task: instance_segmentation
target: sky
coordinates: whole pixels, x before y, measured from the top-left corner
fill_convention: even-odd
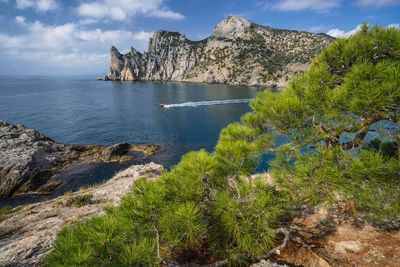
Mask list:
[[[258,24],[279,28],[320,33],[326,33],[335,37],[346,37],[356,32],[363,21],[388,27],[400,27],[400,0],[228,0],[73,0],[0,0],[0,75],[95,75],[102,76],[108,72],[110,56],[109,51],[112,44],[122,52],[128,52],[131,46],[140,51],[146,51],[148,40],[154,31],[162,29],[178,31],[185,34],[190,40],[201,40],[210,35],[217,24],[231,14],[238,15]]]

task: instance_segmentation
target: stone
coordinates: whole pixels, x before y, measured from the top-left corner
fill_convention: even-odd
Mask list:
[[[48,194],[61,185],[59,181],[50,181],[60,171],[67,169],[74,161],[85,159],[99,161],[125,161],[133,158],[125,155],[129,150],[143,151],[145,155],[153,154],[158,150],[153,146],[135,146],[125,143],[118,144],[110,146],[88,145],[84,146],[58,143],[38,132],[21,125],[13,125],[1,120],[0,121],[0,198],[5,198],[17,194],[22,194],[32,191],[38,190],[39,193]]]
[[[269,260],[261,260],[260,262],[250,265],[250,267],[288,267],[288,265],[282,265],[268,261]]]
[[[213,33],[212,32],[212,37],[217,38],[225,38],[229,39],[236,38],[241,38],[245,37],[246,32],[250,30],[252,23],[249,21],[243,18],[234,15],[230,15],[224,20],[215,27]]]
[[[112,145],[106,148],[102,151],[101,156],[104,161],[110,161],[115,158],[117,158],[124,155],[129,151],[131,147],[130,144],[126,143],[121,143],[113,145]]]
[[[319,257],[315,257],[310,259],[309,260],[304,266],[307,267],[330,267],[329,263],[323,259]]]
[[[185,35],[178,32],[164,31],[156,31],[150,39],[147,51],[142,53],[132,47],[130,52],[126,54],[121,54],[116,47],[112,46],[110,52],[111,59],[109,72],[102,80],[139,81],[181,81],[239,85],[253,85],[273,87],[274,86],[281,87],[285,86],[293,75],[304,71],[308,68],[310,61],[334,41],[333,37],[318,34],[288,30],[283,30],[255,24],[245,19],[234,15],[230,15],[215,27],[211,36],[203,40],[197,41],[188,40]]]
[[[360,251],[362,248],[361,244],[359,242],[355,241],[350,241],[332,242],[334,241],[330,242],[333,243],[334,247],[334,249],[336,252],[344,254],[349,253],[354,253]]]

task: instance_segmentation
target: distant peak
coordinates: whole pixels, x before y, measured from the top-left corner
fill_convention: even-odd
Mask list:
[[[111,46],[110,53],[111,51],[111,55],[112,54],[120,55],[120,53],[116,47],[115,46]]]
[[[248,31],[252,24],[253,23],[245,19],[235,15],[229,15],[229,16],[217,25],[214,29],[212,36],[214,37],[221,38],[225,38],[240,37],[242,36]]]
[[[229,15],[225,20],[238,21],[245,22],[249,22],[249,21],[243,18],[233,14]]]
[[[153,38],[156,38],[158,36],[179,36],[183,35],[183,36],[186,34],[182,34],[177,31],[172,31],[162,30],[158,30],[153,33]]]

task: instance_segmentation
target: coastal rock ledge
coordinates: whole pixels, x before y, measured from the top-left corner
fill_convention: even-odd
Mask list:
[[[147,52],[141,53],[132,47],[129,53],[122,54],[113,46],[111,50],[111,60],[109,73],[105,76],[97,79],[103,80],[138,81],[179,81],[242,85],[276,86],[281,87],[287,84],[294,74],[305,71],[313,59],[333,42],[334,38],[328,35],[290,30],[277,29],[256,24],[232,14],[216,26],[211,36],[199,41],[193,41],[186,38],[185,34],[161,30],[155,32],[149,42]]]
[[[149,179],[153,179],[159,176],[164,166],[153,163],[143,165],[134,165],[116,175],[106,183],[93,187],[43,202],[22,206],[14,209],[12,213],[0,216],[0,266],[18,267],[21,266],[41,266],[45,258],[51,251],[55,240],[64,225],[70,225],[96,215],[100,215],[104,214],[104,206],[118,206],[120,203],[120,198],[129,191],[134,181],[142,177]],[[84,199],[86,202],[81,205],[74,204],[74,199]]]
[[[30,191],[35,191],[42,194],[49,194],[56,188],[61,185],[62,181],[57,181],[50,179],[56,176],[59,172],[65,170],[74,162],[80,160],[109,162],[114,161],[125,161],[133,159],[127,153],[132,150],[141,151],[147,156],[154,154],[157,150],[157,146],[138,146],[125,143],[118,144],[111,146],[89,145],[75,145],[58,143],[38,132],[32,129],[29,129],[22,125],[13,125],[1,120],[0,121],[0,198],[5,198],[13,195],[26,193]]]

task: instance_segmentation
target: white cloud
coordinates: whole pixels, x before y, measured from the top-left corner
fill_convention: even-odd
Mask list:
[[[0,57],[11,62],[3,61],[1,65],[7,65],[18,64],[18,69],[24,69],[27,65],[40,66],[35,68],[43,71],[57,69],[66,69],[72,72],[80,71],[91,71],[96,70],[101,73],[107,73],[109,64],[109,50],[112,44],[121,49],[128,48],[133,45],[137,50],[142,51],[147,47],[148,39],[153,33],[141,31],[134,33],[129,31],[117,30],[109,30],[95,29],[87,30],[78,23],[71,23],[55,26],[46,25],[38,21],[33,22],[29,22],[22,16],[15,17],[15,24],[23,27],[27,30],[23,34],[17,35],[12,35],[4,32],[0,32]]]
[[[183,15],[169,10],[164,9],[160,9],[158,10],[154,10],[148,13],[150,14],[147,15],[154,17],[162,18],[173,19],[183,19],[184,17]]]
[[[141,31],[136,33],[135,32],[134,39],[142,41],[146,41],[146,42],[148,41],[151,36],[152,38],[153,32],[149,32]],[[397,25],[398,27],[398,24]]]
[[[341,5],[342,0],[282,0],[278,1],[273,2],[275,3],[270,3],[266,4],[266,7],[271,9],[283,11],[293,11],[310,10],[320,12],[326,12],[334,8],[340,7]]]
[[[51,10],[54,10],[58,8],[58,3],[54,0],[16,0],[16,6],[18,9],[22,9],[33,8],[37,10],[38,11],[43,12]]]
[[[185,17],[181,14],[170,10],[163,4],[164,0],[98,0],[100,1],[88,2],[81,4],[78,8],[78,14],[83,17],[100,18],[109,18],[113,20],[121,21],[125,20],[130,17],[140,14],[147,16],[154,17],[172,19],[182,19]]]
[[[398,24],[390,24],[386,27],[390,28],[394,27],[395,28],[400,29],[400,25]]]
[[[367,7],[373,6],[374,7],[382,7],[395,5],[399,5],[400,3],[400,1],[398,0],[358,0],[356,3],[356,5]]]
[[[16,19],[16,22],[20,24],[24,24],[25,20],[25,17],[21,16],[16,16],[15,21]]]
[[[336,38],[345,38],[349,37],[354,34],[361,30],[361,24],[357,26],[357,27],[350,31],[346,32],[337,28],[329,30],[326,34]],[[393,27],[400,28],[399,26],[400,26],[399,24],[391,24],[386,27]]]
[[[354,28],[354,29],[347,32],[344,31],[337,28],[329,30],[326,34],[336,38],[346,38],[356,33],[361,30],[361,24]]]
[[[86,18],[84,19],[80,19],[79,21],[79,25],[86,25],[95,24],[99,22],[97,21],[99,20],[90,18]]]

